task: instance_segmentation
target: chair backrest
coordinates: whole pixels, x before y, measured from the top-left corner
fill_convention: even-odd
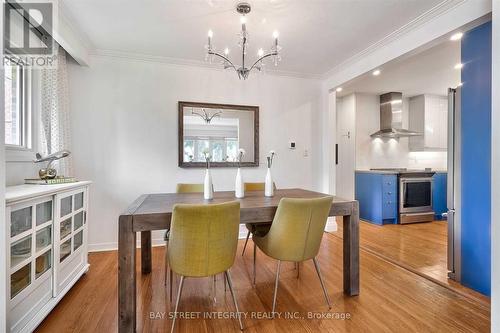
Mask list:
[[[174,206],[173,210],[168,249],[168,259],[171,269],[176,273],[184,276],[201,277],[214,275],[225,271],[233,265],[237,248],[240,218],[240,202],[229,202],[227,203],[203,205],[179,204]]]
[[[176,188],[176,192],[179,193],[203,193],[204,191],[204,184],[194,184],[182,183],[178,183]]]
[[[276,259],[288,261],[302,261],[314,258],[318,253],[322,237],[332,203],[333,197],[327,195],[327,197],[307,199],[291,198],[285,198],[281,199],[271,227],[269,233],[266,235],[269,253]]]
[[[244,190],[247,191],[264,191],[265,189],[265,183],[263,182],[245,182],[244,185]],[[276,186],[274,182],[273,181],[273,186],[276,191]]]

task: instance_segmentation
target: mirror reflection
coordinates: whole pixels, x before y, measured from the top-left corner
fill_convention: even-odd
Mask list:
[[[242,161],[242,166],[252,166],[258,162],[256,158],[257,149],[257,127],[258,107],[193,103],[186,103],[180,102],[180,114],[182,121],[182,138],[181,155],[180,166],[196,166],[203,167],[205,162],[205,152],[211,156],[212,166],[235,166],[240,147],[246,151]]]

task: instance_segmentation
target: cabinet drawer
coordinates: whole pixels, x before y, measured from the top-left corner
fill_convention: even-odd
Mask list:
[[[393,200],[389,200],[385,198],[384,199],[382,209],[383,220],[384,219],[395,219],[397,216],[397,202]]]

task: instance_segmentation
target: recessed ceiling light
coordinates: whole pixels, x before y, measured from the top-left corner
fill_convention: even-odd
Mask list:
[[[452,41],[456,41],[460,40],[463,36],[463,33],[462,32],[458,32],[454,34],[450,37],[451,42]]]
[[[463,82],[460,82],[458,85],[458,87],[462,86],[463,84]]]
[[[463,68],[464,65],[461,63],[459,63],[454,66],[455,69],[459,69]]]
[[[340,92],[344,89],[342,87],[338,87],[337,89],[336,87],[336,92]]]
[[[378,69],[377,69],[373,71],[372,74],[372,75],[376,76],[380,75],[381,71]]]

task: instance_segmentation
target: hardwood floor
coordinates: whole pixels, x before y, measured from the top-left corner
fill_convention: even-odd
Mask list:
[[[387,225],[381,226],[366,222],[361,221],[360,226],[360,246],[367,251],[374,253],[387,260],[428,278],[435,282],[452,289],[467,296],[489,304],[489,298],[468,288],[464,287],[452,280],[448,279],[447,272],[447,221],[437,221],[429,223],[420,223],[401,225]],[[339,230],[334,235],[341,237],[342,224],[339,222]]]
[[[389,262],[363,249],[360,253],[361,267],[361,295],[354,297],[348,297],[342,293],[342,242],[338,235],[325,234],[318,259],[334,306],[329,312],[312,262],[306,262],[301,267],[299,280],[292,263],[285,263],[282,267],[278,294],[277,309],[284,316],[286,311],[301,317],[296,319],[285,319],[251,318],[250,316],[264,315],[271,310],[276,261],[258,253],[257,287],[251,286],[252,251],[247,251],[244,258],[240,256],[243,245],[241,240],[232,274],[241,311],[249,315],[244,320],[245,332],[452,332],[488,332],[490,323],[490,309],[488,305],[460,295]],[[117,251],[89,254],[90,270],[69,292],[38,328],[36,332],[117,332]],[[138,280],[138,332],[169,332],[171,323],[167,312],[172,310],[168,302],[163,282],[164,270],[164,247],[155,247],[153,251],[153,272],[149,275],[140,275],[140,261],[137,266]],[[186,315],[197,316],[197,312],[234,311],[229,290],[225,294],[222,281],[218,277],[215,306],[209,296],[209,279],[186,279],[179,309]],[[177,332],[239,332],[237,319],[189,319],[183,318],[178,321]],[[301,318],[309,313],[334,316],[349,313],[350,319]]]

